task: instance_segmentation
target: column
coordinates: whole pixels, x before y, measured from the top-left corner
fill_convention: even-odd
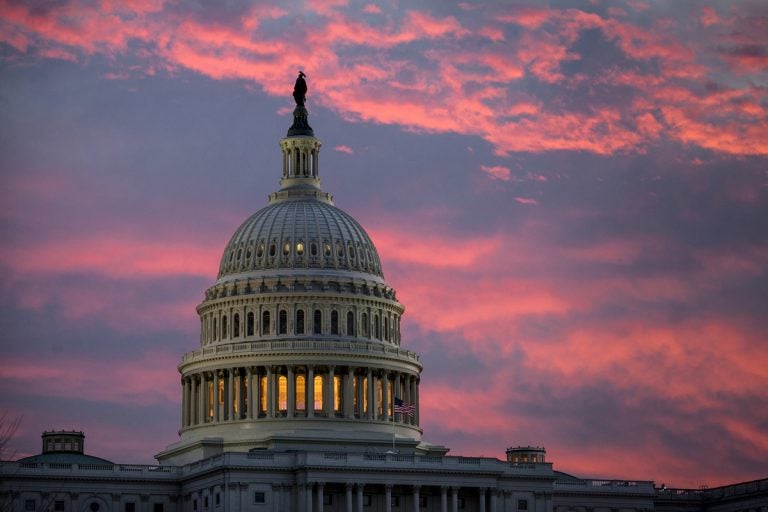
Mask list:
[[[385,512],[392,512],[392,484],[386,484],[385,487]]]
[[[394,413],[394,398],[396,397],[402,399],[402,396],[400,392],[400,372],[393,372],[393,411],[394,421],[397,422],[401,421],[402,413]]]
[[[354,484],[352,483],[346,483],[346,492],[345,499],[346,497],[345,504],[346,506],[345,511],[347,512],[351,512],[353,511],[352,504],[353,503],[352,498],[352,491]]]
[[[403,386],[404,401],[409,404],[413,403],[411,396],[411,382],[412,376],[407,374],[406,374],[404,379]],[[412,421],[412,417],[406,414],[402,419],[404,423],[410,424]]]
[[[441,486],[440,490],[441,494],[441,512],[447,512],[447,493],[448,487],[446,486]]]
[[[497,499],[498,491],[494,489],[492,489],[490,495],[490,512],[497,512]]]
[[[374,385],[373,371],[370,367],[367,370],[368,402],[368,406],[367,417],[369,420],[373,420],[375,416],[374,416],[377,409],[376,396]]]
[[[414,404],[415,408],[414,419],[414,424],[418,426],[420,423],[420,417],[419,382],[420,378],[415,376],[414,381]]]
[[[306,405],[307,417],[309,418],[314,417],[314,367],[310,365],[307,368],[307,379],[306,386],[307,394]]]
[[[266,366],[267,399],[266,409],[267,408],[266,414],[268,418],[274,417],[274,382],[272,370],[271,366]]]
[[[451,487],[451,512],[458,512],[458,487]]]
[[[324,484],[325,483],[319,482],[317,484],[317,500],[316,502],[317,506],[317,510],[318,512],[322,512],[323,510],[323,506],[324,498],[323,494]]]
[[[486,512],[486,489],[484,488],[480,488],[479,491],[479,512]]]
[[[355,376],[357,384],[357,391],[358,413],[358,417],[361,419],[365,418],[365,412],[364,405],[365,401],[364,384],[364,377],[362,374],[358,374]]]
[[[344,385],[345,386],[344,401],[344,410],[346,418],[354,418],[354,385],[353,387],[354,372],[352,367],[348,367],[347,374]]]
[[[295,381],[294,370],[293,366],[288,365],[287,370],[287,418],[294,418],[296,400],[295,399]]]
[[[419,504],[420,506],[420,498],[419,494],[420,490],[420,486],[416,485],[415,485],[411,488],[413,489],[412,498],[413,507],[412,507],[414,511],[419,511],[420,509]]]
[[[382,419],[384,421],[389,421],[389,383],[388,372],[385,370],[382,375],[382,399],[383,401],[382,406],[382,410],[383,414]]]
[[[364,512],[363,505],[363,496],[364,484],[358,483],[356,487],[357,508],[357,512]]]
[[[219,370],[214,370],[213,389],[213,408],[214,416],[213,420],[216,422],[220,422],[220,415],[219,392]]]
[[[234,382],[235,378],[234,369],[229,368],[228,372],[227,381],[227,394],[225,399],[226,415],[226,419],[230,421],[234,420]]]
[[[200,391],[201,398],[200,402],[201,404],[201,423],[205,423],[208,422],[208,404],[209,400],[208,393],[208,385],[207,372],[201,372],[201,393]]]
[[[196,381],[194,375],[190,377],[190,417],[189,421],[190,425],[194,425],[196,416],[195,414],[196,404]]]
[[[504,491],[503,494],[502,510],[512,512],[513,507],[512,506],[512,492],[510,491]]]
[[[306,491],[305,502],[306,508],[305,512],[312,512],[313,484],[308,482],[306,487]]]
[[[204,401],[205,393],[205,382],[204,371],[200,375],[200,381],[197,395],[198,409],[197,418],[197,422],[201,424],[205,421]]]
[[[245,405],[246,403],[246,397],[249,390],[246,388],[246,384],[247,376],[245,367],[238,369],[238,410],[237,419],[242,419],[246,417]]]
[[[257,417],[257,413],[254,412],[258,403],[258,398],[256,380],[254,377],[256,369],[255,367],[251,367],[247,368],[248,382],[247,418],[251,420],[255,417]]]
[[[189,402],[189,385],[187,377],[182,377],[183,394],[182,407],[182,428],[188,426]]]
[[[326,417],[333,417],[334,407],[334,367],[329,365],[328,372],[328,376],[326,384],[325,402],[324,402]]]

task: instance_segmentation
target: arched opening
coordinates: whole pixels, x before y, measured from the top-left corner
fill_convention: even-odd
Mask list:
[[[212,324],[213,326],[212,333],[213,331],[213,341],[215,341],[219,338],[218,337],[217,318],[215,317],[214,316]]]
[[[264,335],[268,335],[270,332],[270,312],[268,311],[263,311],[262,316],[261,334]]]
[[[364,337],[369,337],[369,329],[368,318],[367,313],[363,313],[361,319],[361,321],[362,333]]]
[[[347,332],[346,332],[348,336],[354,336],[355,334],[354,317],[354,313],[350,311],[350,312],[347,313]]]
[[[254,325],[255,321],[253,312],[249,312],[247,315],[246,328],[246,335],[249,336],[253,336],[254,334]]]
[[[380,323],[379,316],[375,314],[374,319],[374,335],[375,339],[380,339]]]
[[[388,317],[384,317],[384,339],[385,341],[389,341],[389,321]]]
[[[333,406],[334,412],[338,413],[342,411],[343,397],[343,387],[342,378],[339,374],[334,376],[333,387],[334,394],[333,401]]]
[[[313,333],[318,335],[322,333],[322,314],[321,310],[317,309],[314,311],[313,328]]]
[[[278,410],[281,414],[287,411],[288,392],[287,389],[287,377],[283,375],[278,377]]]
[[[240,335],[240,318],[239,314],[235,313],[233,317],[233,324],[232,328],[233,332],[233,338],[238,338]]]
[[[298,309],[296,312],[295,328],[296,334],[305,334],[305,315],[304,310]]]
[[[221,339],[226,339],[228,335],[228,325],[227,316],[223,314],[222,318],[221,327],[222,330],[221,335]]]
[[[287,334],[287,310],[279,310],[279,317],[278,334],[283,335]]]
[[[260,390],[259,397],[259,407],[258,405],[259,414],[262,415],[266,413],[267,407],[267,379],[266,375],[262,375],[259,380],[260,381],[259,390]]]
[[[339,323],[338,312],[334,310],[334,311],[331,312],[331,334],[334,335],[338,335],[339,333]]]

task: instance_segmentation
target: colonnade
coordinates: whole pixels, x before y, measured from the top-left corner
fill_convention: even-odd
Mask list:
[[[182,428],[209,423],[266,418],[342,418],[392,422],[394,396],[416,407],[413,416],[394,412],[394,423],[419,425],[419,375],[380,368],[333,365],[267,365],[225,368],[186,374],[182,378],[183,393],[182,408]]]
[[[439,500],[439,512],[458,512],[464,510],[483,512],[519,512],[519,507],[524,503],[528,511],[547,510],[546,500],[552,498],[542,494],[540,508],[534,503],[528,503],[528,499],[520,500],[513,491],[484,487],[477,487],[442,485],[438,486],[350,483],[337,484],[319,481],[296,484],[273,484],[273,504],[275,510],[290,510],[291,496],[295,496],[296,509],[300,512],[318,512],[328,508],[331,495],[336,498],[340,487],[344,490],[344,511],[349,512],[364,512],[372,507],[372,500],[382,498],[383,489],[384,511],[389,512],[406,509],[411,510],[436,509],[435,505],[429,504],[427,500]]]

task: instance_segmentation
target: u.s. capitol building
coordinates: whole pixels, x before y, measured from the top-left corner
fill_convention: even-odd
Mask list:
[[[279,190],[269,195],[269,204],[248,218],[235,232],[224,249],[217,278],[197,308],[200,320],[200,348],[183,355],[180,366],[182,397],[180,440],[158,454],[158,466],[119,464],[85,454],[82,432],[60,431],[44,432],[42,454],[0,464],[0,511],[42,510],[103,512],[342,511],[374,512],[459,511],[498,512],[579,512],[722,511],[768,512],[768,479],[705,490],[675,490],[655,487],[651,481],[596,480],[577,478],[554,470],[542,447],[509,447],[506,459],[449,456],[447,448],[424,441],[420,425],[419,388],[422,365],[418,354],[401,345],[400,321],[405,309],[386,282],[375,245],[357,220],[333,205],[331,195],[321,189],[319,158],[321,145],[309,124],[299,76],[292,125],[281,142],[282,170]]]

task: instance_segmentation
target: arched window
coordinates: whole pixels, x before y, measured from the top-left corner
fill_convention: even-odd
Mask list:
[[[213,334],[213,339],[215,342],[218,338],[217,318],[214,317],[213,320],[213,330],[212,328]]]
[[[306,409],[306,379],[304,375],[297,375],[295,383],[296,405],[296,410],[303,411]]]
[[[315,411],[322,411],[323,407],[323,389],[324,379],[322,375],[315,375],[313,382],[313,392],[314,396],[313,398]]]
[[[262,321],[261,330],[262,335],[268,335],[270,332],[270,312],[268,311],[263,311],[262,317]]]
[[[233,338],[238,338],[240,335],[240,318],[239,314],[235,313],[233,317],[233,327],[232,325],[233,333]]]
[[[350,312],[347,313],[347,333],[345,333],[349,336],[353,336],[355,335],[354,322],[354,313],[350,311]]]
[[[305,334],[305,317],[304,310],[298,309],[296,312],[296,324],[295,328],[296,334]]]
[[[322,332],[322,314],[321,310],[318,309],[314,311],[314,321],[313,330],[314,334],[321,334]]]
[[[367,313],[363,313],[361,319],[362,334],[365,338],[369,336],[369,329],[368,318]]]
[[[340,334],[339,333],[339,323],[338,312],[334,310],[334,311],[331,312],[331,334],[336,335]]]
[[[278,334],[284,335],[287,334],[287,312],[284,310],[280,310],[279,313],[279,326]]]
[[[388,317],[384,317],[384,339],[385,341],[389,341],[389,319]]]
[[[379,316],[375,314],[374,319],[374,335],[375,339],[380,339],[380,323]]]
[[[278,377],[278,409],[281,413],[287,411],[287,394],[287,377],[282,375]]]
[[[221,335],[221,339],[226,339],[228,335],[228,325],[227,316],[223,314],[222,318],[221,327],[222,330]]]
[[[253,336],[254,334],[254,313],[250,311],[247,315],[247,326],[246,330],[247,336]]]

